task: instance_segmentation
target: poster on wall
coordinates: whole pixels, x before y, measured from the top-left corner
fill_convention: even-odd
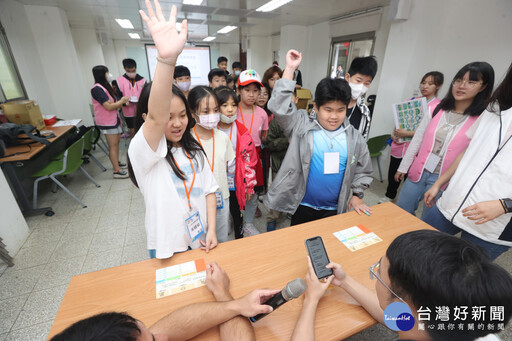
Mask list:
[[[407,101],[399,103],[392,105],[393,112],[395,124],[396,129],[403,129],[409,131],[416,131],[420,123],[424,113],[426,113],[428,109],[427,104],[425,97],[420,97]],[[413,139],[410,137],[405,137],[398,140],[401,143],[410,141]]]
[[[191,71],[191,86],[193,87],[197,85],[208,85],[208,78],[207,76],[210,70],[210,46],[196,46],[192,47],[185,47],[179,56],[176,65],[184,65]],[[145,44],[148,66],[151,80],[153,80],[157,62],[156,58],[158,54],[155,44]]]

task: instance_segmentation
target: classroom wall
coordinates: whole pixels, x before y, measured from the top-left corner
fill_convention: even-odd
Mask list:
[[[247,68],[256,70],[262,78],[265,70],[272,66],[272,60],[271,39],[270,37],[260,36],[253,36],[248,39],[247,56]]]

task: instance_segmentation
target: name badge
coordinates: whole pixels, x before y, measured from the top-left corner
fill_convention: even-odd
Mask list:
[[[426,163],[425,164],[425,170],[426,170],[432,173],[433,172],[434,172],[438,165],[441,159],[438,155],[434,154],[430,154],[430,155]]]
[[[228,187],[230,191],[235,191],[235,183],[234,176],[232,175],[228,175],[227,178],[228,183]]]
[[[324,174],[338,174],[339,172],[339,161],[340,159],[339,152],[331,152],[327,153],[324,153]]]
[[[199,238],[199,237],[205,233],[204,228],[201,222],[200,215],[199,217],[199,212],[196,211],[195,213],[185,220],[187,228],[188,231],[192,241],[193,242]]]
[[[131,96],[130,101],[130,102],[137,103],[138,101],[138,100],[137,96]]]
[[[216,200],[217,210],[222,209],[223,207],[223,198],[222,193],[221,191],[217,191],[216,193],[215,191]]]

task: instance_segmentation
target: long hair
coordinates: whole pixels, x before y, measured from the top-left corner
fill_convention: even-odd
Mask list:
[[[494,71],[491,65],[486,62],[472,62],[460,69],[454,77],[451,83],[447,93],[433,113],[433,117],[442,109],[446,111],[455,109],[455,99],[452,92],[453,86],[453,82],[458,79],[462,79],[467,72],[469,72],[469,79],[473,81],[482,81],[482,86],[486,86],[486,88],[477,94],[468,108],[463,113],[472,116],[477,116],[482,113],[491,94],[494,82]]]
[[[173,85],[172,88],[172,94],[182,100],[185,106],[188,122],[184,133],[180,142],[182,148],[190,155],[191,159],[194,159],[197,154],[202,164],[204,164],[205,153],[200,144],[194,139],[190,133],[190,130],[195,126],[195,121],[192,116],[186,97],[183,93],[177,86]],[[134,129],[136,134],[144,122],[142,115],[148,112],[148,105],[152,83],[153,82],[148,82],[143,88],[141,92],[137,106]],[[176,176],[182,180],[186,180],[183,172],[178,167],[171,151],[172,145],[168,140],[167,147],[167,153],[166,158]],[[130,178],[136,187],[138,186],[129,157],[128,158],[128,169]]]
[[[511,64],[503,80],[500,84],[495,90],[488,102],[487,106],[490,111],[496,112],[497,108],[498,107],[493,105],[497,102],[501,111],[505,111],[512,107],[512,64]]]
[[[95,82],[103,86],[107,90],[114,100],[116,99],[115,91],[107,80],[105,76],[105,73],[109,72],[108,68],[107,67],[102,65],[98,65],[98,66],[93,67],[92,71]]]

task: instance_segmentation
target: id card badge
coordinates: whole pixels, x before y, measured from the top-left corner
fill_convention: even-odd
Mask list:
[[[216,191],[218,192],[215,192],[216,199],[216,203],[217,209],[218,210],[223,208],[223,196],[221,191]]]
[[[425,167],[424,167],[428,172],[433,173],[437,167],[441,159],[440,156],[439,156],[435,154],[430,154],[430,155],[426,163],[425,162]]]
[[[324,174],[338,174],[339,172],[339,161],[340,159],[339,152],[331,152],[327,153],[324,153]]]
[[[235,191],[235,183],[234,176],[232,175],[228,175],[227,177],[228,187],[230,191]]]
[[[202,224],[200,219],[199,212],[198,213],[197,211],[184,221],[186,222],[187,229],[191,238],[192,242],[196,241],[199,237],[205,233],[204,228]]]

